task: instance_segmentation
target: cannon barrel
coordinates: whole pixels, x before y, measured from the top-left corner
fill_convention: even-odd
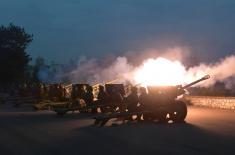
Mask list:
[[[197,80],[182,87],[182,89],[185,89],[191,87],[191,86],[196,84],[202,81],[206,80],[210,78],[210,75],[207,75]]]
[[[115,79],[110,81],[106,81],[104,84],[102,83],[97,83],[91,86],[94,87],[92,88],[99,86],[100,85],[111,84],[112,84],[121,79],[121,77],[120,79],[119,77]]]

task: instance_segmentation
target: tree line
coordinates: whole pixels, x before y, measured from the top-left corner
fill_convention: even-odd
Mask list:
[[[38,77],[38,72],[39,72],[41,68],[50,68],[50,66],[46,64],[43,58],[39,57],[36,59],[34,64],[32,64],[32,59],[30,55],[26,51],[28,47],[33,40],[33,34],[31,34],[27,33],[23,27],[17,26],[11,23],[10,24],[6,26],[2,25],[0,27],[0,92],[8,89],[14,87],[12,88],[17,88],[18,85],[27,83],[28,84],[34,83],[38,83],[41,81]]]
[[[26,53],[26,49],[28,46],[33,40],[33,35],[29,34],[25,32],[24,28],[10,24],[7,26],[0,26],[0,84],[2,88],[8,87],[10,85],[18,83],[25,82],[26,79],[29,78],[28,67],[29,62],[31,61],[31,57]]]

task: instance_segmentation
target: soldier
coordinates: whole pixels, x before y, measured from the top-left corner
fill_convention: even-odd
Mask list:
[[[41,83],[39,84],[40,94],[40,99],[45,99],[45,97],[44,97],[46,93],[45,91],[45,87],[43,83]]]
[[[88,105],[89,106],[93,104],[94,95],[93,94],[93,88],[90,86],[87,87],[87,92],[85,93],[83,98],[87,106]]]
[[[56,90],[55,92],[55,86],[52,84],[50,84],[48,88],[48,99],[50,100],[54,100],[55,94]]]
[[[67,91],[65,87],[64,85],[62,89],[63,89],[63,94],[62,94],[65,101],[67,100]]]
[[[76,100],[78,97],[78,91],[79,91],[77,86],[75,85],[72,86],[71,94],[71,98],[72,100]]]
[[[112,105],[110,105],[115,112],[117,108],[121,111],[122,111],[124,110],[123,105],[123,98],[120,92],[117,90],[113,88],[112,90],[111,88],[111,92],[109,100],[110,99],[112,103]]]
[[[127,108],[128,112],[136,112],[140,111],[139,106],[138,107],[139,100],[137,92],[137,88],[136,87],[132,87],[131,89],[131,93],[127,96],[126,100],[127,104]],[[141,116],[139,114],[137,117],[137,120],[141,120]],[[132,120],[132,116],[128,119],[131,120]]]
[[[144,96],[141,97],[142,106],[145,111],[149,111],[150,113],[145,113],[143,116],[144,121],[150,121],[154,120],[155,117],[153,113],[151,113],[152,111],[157,108],[157,104],[156,104],[158,100],[159,97],[158,94],[152,93],[154,92],[150,93],[150,92]]]
[[[60,101],[64,101],[65,97],[64,99],[64,89],[62,84],[61,83],[57,85],[59,86],[57,87],[58,91],[58,97]]]
[[[50,89],[50,85],[48,84],[46,85],[45,83],[43,87],[44,96],[46,100],[49,100],[50,94],[49,95]]]
[[[97,98],[98,105],[99,104],[101,104],[105,106],[101,107],[101,111],[104,112],[105,112],[105,110],[108,105],[108,95],[104,90],[104,86],[100,85],[99,88],[99,92]]]
[[[145,87],[141,87],[140,89],[140,93],[139,100],[140,108],[142,111],[145,107],[148,101],[148,95]]]
[[[75,107],[80,106],[80,102],[79,99],[80,95],[79,97],[79,91],[81,91],[83,90],[79,90],[78,86],[76,85],[72,85],[71,96],[70,95],[71,101],[71,102],[69,106],[71,107]]]

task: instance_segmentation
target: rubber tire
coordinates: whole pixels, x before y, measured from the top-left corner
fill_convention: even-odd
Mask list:
[[[159,123],[167,123],[168,121],[167,116],[167,112],[164,112],[166,111],[162,109],[159,113],[158,116]]]
[[[57,112],[57,116],[60,116],[61,117],[65,115],[65,112]]]
[[[176,101],[175,106],[174,104],[173,112],[174,110],[173,114],[172,115],[171,113],[171,117],[173,121],[173,122],[178,123],[183,123],[187,115],[187,107],[185,103],[181,101]],[[175,113],[176,111],[176,114],[174,114]]]
[[[107,118],[105,119],[103,119],[100,124],[100,127],[105,126],[105,124],[110,120]]]

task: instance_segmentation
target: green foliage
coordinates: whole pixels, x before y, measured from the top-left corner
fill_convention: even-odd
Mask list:
[[[33,36],[25,32],[24,28],[10,24],[7,26],[0,26],[0,78],[0,85],[5,86],[22,81],[26,78],[27,74],[27,70],[28,64],[31,59],[29,55],[25,51],[29,44],[33,40]]]

